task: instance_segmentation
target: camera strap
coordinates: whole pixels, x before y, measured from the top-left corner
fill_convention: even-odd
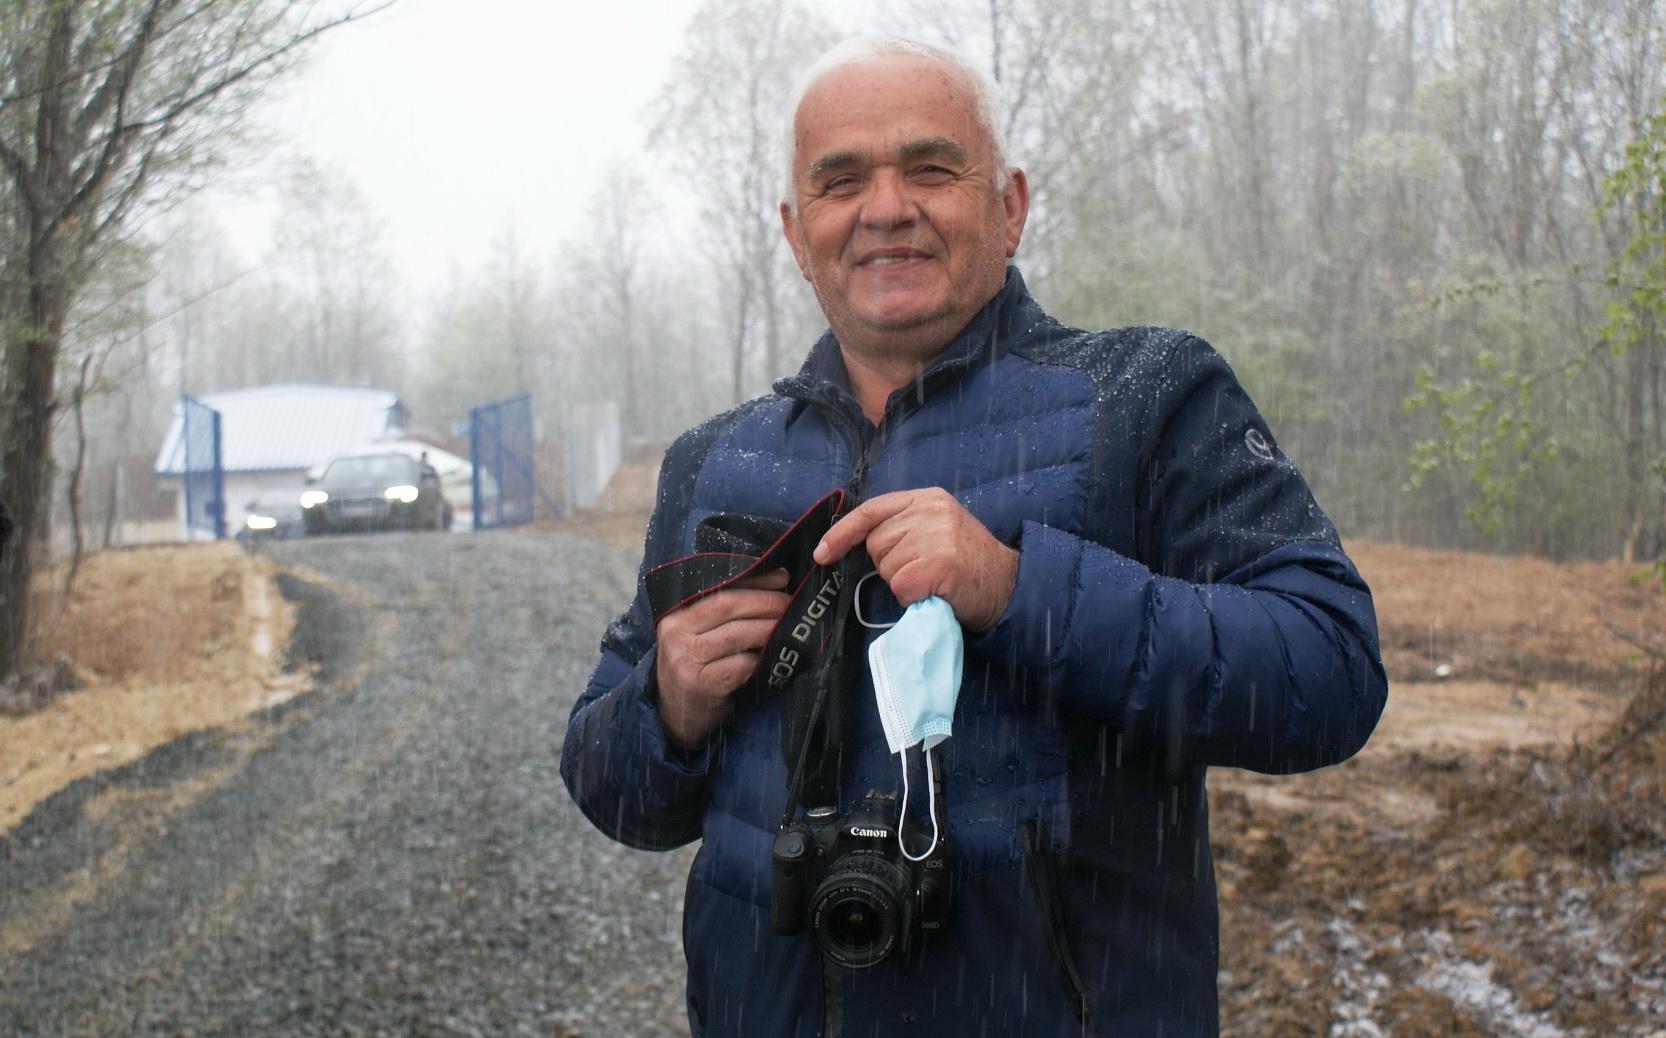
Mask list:
[[[736,695],[782,693],[781,750],[789,768],[787,808],[790,817],[802,797],[815,804],[836,802],[844,732],[853,716],[833,689],[860,687],[846,680],[845,626],[855,585],[851,570],[866,563],[865,553],[854,551],[830,567],[814,563],[812,551],[842,513],[845,491],[835,488],[782,530],[779,523],[745,516],[719,515],[704,520],[696,534],[696,548],[709,545],[739,548],[767,542],[763,551],[705,550],[655,566],[643,578],[653,620],[749,578],[782,568],[788,575],[789,606],[767,640],[759,664]]]

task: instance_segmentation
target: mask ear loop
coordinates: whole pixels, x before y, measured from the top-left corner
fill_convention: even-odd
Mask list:
[[[863,584],[868,580],[878,576],[877,569],[868,573],[858,580],[852,595],[852,607],[857,621],[865,628],[880,630],[887,629],[896,625],[896,621],[885,623],[875,623],[867,621],[862,614],[861,605],[861,593]]]
[[[909,794],[908,770],[906,764],[906,748],[898,755],[902,766],[903,786],[903,795],[902,804],[899,810],[899,822],[897,830],[897,837],[900,853],[911,862],[922,862],[932,854],[940,838],[940,832],[936,809],[936,797],[929,794],[935,788],[934,767],[933,763],[935,755],[934,749],[924,749],[928,781],[928,794],[929,814],[932,825],[932,840],[926,851],[917,856],[910,854],[903,841],[903,821],[906,817]]]

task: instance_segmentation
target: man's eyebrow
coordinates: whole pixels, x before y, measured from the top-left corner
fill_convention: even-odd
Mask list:
[[[899,158],[905,162],[930,157],[941,157],[957,163],[964,163],[967,159],[966,150],[952,138],[936,137],[907,142],[898,149]]]
[[[853,151],[831,153],[823,156],[811,164],[806,175],[812,183],[836,170],[850,167],[858,164],[863,160],[863,156]]]

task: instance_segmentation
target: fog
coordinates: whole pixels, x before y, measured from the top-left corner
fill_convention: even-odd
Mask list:
[[[1660,477],[1647,469],[1662,447],[1659,334],[1617,357],[1607,349],[1630,333],[1604,318],[1630,276],[1624,251],[1646,195],[1610,197],[1626,151],[1660,96],[1659,12],[1649,3],[1470,5],[1246,1],[1227,19],[1210,3],[1153,0],[1057,5],[915,4],[882,19],[860,4],[830,12],[773,4],[684,5],[645,22],[633,4],[577,24],[521,6],[462,9],[418,0],[341,30],[258,111],[275,144],[235,164],[220,187],[145,224],[145,381],[120,391],[144,396],[152,430],[171,396],[291,379],[393,388],[421,426],[449,433],[474,402],[526,391],[552,416],[563,401],[618,399],[626,437],[663,439],[794,369],[821,321],[777,231],[779,107],[795,72],[831,40],[876,27],[957,45],[1000,76],[1016,162],[1027,170],[1036,197],[1018,264],[1040,300],[1062,319],[1090,328],[1152,322],[1206,336],[1233,364],[1344,530],[1405,540],[1569,555],[1650,554],[1661,544]],[[766,85],[753,94],[717,88],[739,76]]]

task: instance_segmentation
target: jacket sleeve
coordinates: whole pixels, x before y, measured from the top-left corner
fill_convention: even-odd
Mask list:
[[[1370,593],[1294,466],[1278,451],[1266,426],[1222,358],[1200,340],[1180,341],[1153,385],[1174,387],[1155,396],[1134,504],[1138,559],[1092,540],[1030,522],[1021,530],[1019,578],[1004,616],[972,647],[1024,670],[1066,713],[1096,720],[1179,767],[1200,763],[1283,773],[1311,769],[1344,760],[1362,748],[1383,709],[1387,693]]]
[[[682,539],[697,462],[696,434],[690,434],[669,450],[661,470],[655,510],[649,524],[635,597],[629,609],[609,626],[602,640],[600,659],[569,717],[559,768],[570,795],[592,823],[613,839],[640,849],[665,850],[699,839],[708,789],[709,748],[687,753],[669,742],[657,711],[653,679],[655,660],[653,623],[642,576],[655,563],[682,555]]]

